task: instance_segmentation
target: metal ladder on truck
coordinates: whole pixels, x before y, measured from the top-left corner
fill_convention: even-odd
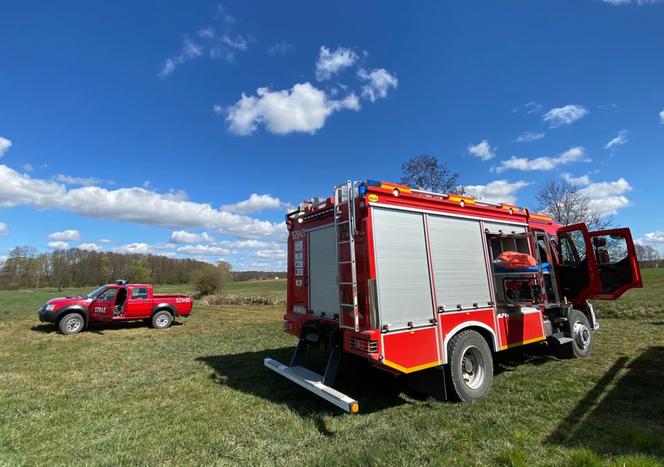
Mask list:
[[[330,353],[324,374],[319,374],[301,366],[303,356],[308,345],[307,332],[304,328],[299,342],[289,364],[285,365],[270,358],[263,359],[265,366],[349,413],[358,413],[359,405],[356,400],[332,388],[341,360],[343,349],[341,328],[359,330],[359,309],[358,305],[355,238],[356,231],[355,208],[355,184],[348,179],[347,183],[334,187],[334,215],[335,235],[338,270],[339,308],[339,327],[332,330],[329,335]],[[344,315],[348,309],[352,309],[353,317],[353,326],[344,325]]]
[[[338,280],[340,313],[339,314],[339,327],[352,329],[357,332],[359,331],[359,312],[355,244],[355,236],[357,232],[355,210],[355,186],[349,179],[346,183],[335,187],[334,194],[334,219],[337,245]],[[344,318],[349,310],[352,311],[353,325],[344,324]]]

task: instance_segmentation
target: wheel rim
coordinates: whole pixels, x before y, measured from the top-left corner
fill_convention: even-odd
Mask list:
[[[72,332],[77,332],[81,327],[81,320],[77,318],[72,318],[67,321],[66,326],[67,331]]]
[[[590,341],[590,331],[586,325],[579,321],[574,323],[573,332],[573,337],[579,348],[584,349],[589,345]]]
[[[485,361],[480,351],[477,347],[471,346],[466,349],[462,357],[461,364],[461,368],[463,380],[466,386],[471,389],[478,389],[482,384],[485,377]]]
[[[156,323],[158,327],[164,327],[168,325],[169,320],[167,316],[163,314],[161,315],[159,315],[156,320]]]

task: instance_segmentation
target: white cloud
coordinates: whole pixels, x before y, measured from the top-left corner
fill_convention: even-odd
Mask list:
[[[590,185],[591,181],[588,175],[584,175],[577,177],[573,177],[569,172],[563,172],[561,175],[564,180],[568,183],[574,186],[581,186]]]
[[[48,240],[63,241],[76,241],[80,240],[80,234],[78,230],[72,229],[67,229],[62,231],[54,232],[48,235]]]
[[[268,54],[273,56],[278,55],[282,56],[287,54],[291,52],[295,49],[294,45],[285,41],[281,41],[268,46]]]
[[[75,213],[85,217],[114,220],[154,226],[176,228],[201,228],[216,229],[220,232],[244,238],[255,238],[263,236],[282,236],[286,230],[283,223],[273,223],[216,209],[206,203],[198,203],[186,200],[181,192],[169,193],[161,193],[136,187],[111,190],[96,186],[70,188],[52,181],[35,178],[19,173],[5,165],[0,165],[0,207],[11,207],[21,205],[29,205],[39,209],[56,209]]]
[[[112,184],[114,183],[110,180],[104,180],[93,177],[78,177],[61,174],[57,174],[52,178],[54,181],[68,185],[89,186],[103,184],[105,183]]]
[[[6,223],[0,222],[0,236],[8,236],[10,232]]]
[[[520,189],[528,185],[529,183],[522,181],[511,183],[505,180],[497,180],[484,185],[469,185],[464,187],[468,195],[476,199],[492,203],[503,203],[514,204],[516,201],[516,192]]]
[[[659,249],[664,247],[664,231],[655,231],[646,233],[643,237],[639,238],[636,242],[643,245],[650,246],[654,248]]]
[[[183,230],[173,231],[170,237],[170,241],[174,243],[191,243],[208,242],[214,240],[207,232],[199,233],[201,234],[189,232]]]
[[[226,211],[233,212],[241,214],[245,214],[257,212],[268,209],[279,209],[287,205],[279,199],[268,194],[260,194],[252,193],[249,198],[234,204],[230,204],[222,206],[222,209]]]
[[[495,168],[496,173],[500,173],[506,170],[511,169],[529,171],[546,171],[555,169],[559,166],[578,161],[589,161],[583,147],[573,147],[557,156],[553,157],[545,156],[531,159],[522,157],[512,156],[510,159],[501,161],[499,166]]]
[[[604,3],[608,3],[615,6],[620,6],[627,5],[632,3],[632,0],[603,0]],[[662,0],[637,0],[633,2],[640,6],[652,4],[660,2]]]
[[[177,249],[178,252],[187,254],[205,256],[221,256],[228,255],[231,253],[228,249],[218,246],[203,244],[198,244],[196,245],[188,245],[181,247]]]
[[[69,244],[67,242],[63,241],[50,241],[47,243],[47,247],[54,250],[64,250],[69,248]]]
[[[530,142],[535,141],[541,139],[545,136],[545,132],[524,132],[516,138],[515,142]]]
[[[612,139],[605,145],[605,149],[615,149],[615,148],[628,142],[629,141],[627,137],[628,132],[625,130],[621,130],[618,134],[617,136]]]
[[[228,109],[227,120],[231,132],[240,135],[248,135],[253,133],[262,123],[269,132],[279,134],[287,134],[293,132],[303,132],[312,134],[323,127],[328,117],[334,112],[345,109],[359,110],[360,106],[356,96],[351,94],[341,100],[331,100],[324,91],[313,86],[308,82],[295,84],[290,90],[270,91],[267,87],[258,88],[256,96],[248,96],[243,93],[241,98]]]
[[[251,249],[280,249],[283,245],[276,242],[269,242],[261,241],[253,239],[248,240],[232,241],[223,241],[218,244],[226,248]]]
[[[107,244],[112,243],[114,243],[114,241],[109,239],[103,238],[99,240],[101,241],[99,242]]]
[[[375,69],[369,72],[363,69],[358,70],[358,77],[362,80],[368,83],[362,86],[362,97],[374,102],[379,98],[383,98],[387,97],[390,88],[396,89],[398,85],[398,80],[396,76],[384,69],[380,68],[381,69]]]
[[[574,105],[570,104],[557,108],[553,108],[543,115],[543,120],[549,123],[551,127],[558,127],[558,126],[570,124],[582,118],[590,112],[580,105]]]
[[[248,48],[248,42],[246,38],[239,34],[232,33],[232,25],[235,21],[233,17],[228,14],[223,14],[225,23],[221,25],[221,30],[211,27],[203,28],[196,32],[193,39],[189,36],[184,37],[179,53],[166,59],[158,76],[162,78],[166,78],[174,72],[177,67],[192,60],[206,56],[212,59],[219,59],[224,60],[230,63],[235,61],[237,51],[246,51]]]
[[[103,251],[101,247],[95,243],[81,243],[76,247],[77,249],[85,251],[99,252]]]
[[[8,139],[0,136],[0,157],[2,157],[9,149],[12,145],[12,141]]]
[[[331,51],[324,46],[321,46],[319,56],[316,65],[316,77],[318,81],[328,80],[334,75],[338,73],[342,70],[351,66],[357,61],[358,57],[351,49],[347,48],[339,47],[335,50]]]
[[[256,252],[256,256],[260,258],[264,258],[274,260],[281,259],[285,259],[287,254],[285,250],[277,249],[272,249],[268,250],[260,250]]]
[[[468,145],[468,152],[472,155],[479,158],[484,161],[490,160],[496,156],[496,147],[492,148],[489,143],[488,140],[484,139],[479,143],[475,145]]]
[[[622,177],[620,179],[610,182],[600,182],[592,183],[579,191],[587,196],[589,201],[589,207],[602,216],[609,215],[614,215],[621,209],[630,205],[630,200],[624,195],[632,190],[632,186]]]
[[[30,163],[26,163],[23,165],[23,169],[27,172],[31,172],[34,171],[34,165],[33,167]]]
[[[664,108],[659,114],[660,119],[660,123],[663,124],[664,124]],[[1,151],[0,154],[1,156]]]
[[[152,253],[151,247],[146,243],[138,242],[134,242],[136,243],[131,243],[115,248],[115,251],[122,254],[148,254]]]

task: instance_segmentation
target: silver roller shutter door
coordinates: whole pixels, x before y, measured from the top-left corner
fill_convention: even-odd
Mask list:
[[[324,312],[329,317],[339,313],[339,290],[337,281],[338,269],[336,247],[336,235],[334,225],[310,231],[309,236],[308,248],[309,294],[310,298],[309,309],[318,317]]]
[[[438,307],[442,306],[445,311],[461,309],[472,309],[476,303],[479,307],[487,306],[491,299],[482,239],[482,233],[479,221],[431,215],[428,218],[430,247]]]
[[[390,330],[407,328],[410,321],[414,327],[429,324],[434,315],[423,219],[422,214],[379,208],[373,208],[373,220],[375,259],[377,280],[378,304],[381,325],[388,325]]]

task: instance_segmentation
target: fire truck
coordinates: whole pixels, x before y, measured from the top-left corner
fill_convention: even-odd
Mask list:
[[[350,413],[359,412],[358,401],[332,388],[343,354],[363,358],[372,366],[402,376],[441,375],[435,385],[461,401],[471,402],[487,395],[493,380],[493,354],[510,348],[547,341],[572,357],[588,357],[593,347],[593,332],[599,328],[590,299],[615,300],[630,288],[643,287],[630,229],[624,228],[589,232],[585,224],[561,226],[548,217],[508,203],[489,203],[459,195],[434,193],[397,184],[369,180],[349,181],[334,188],[332,197],[309,199],[286,216],[288,235],[287,309],[283,321],[284,331],[300,338],[288,365],[266,357],[263,365]],[[330,355],[322,375],[302,366],[302,358],[307,348],[327,349]],[[521,255],[533,261],[522,267],[506,267],[500,260],[507,255]]]

